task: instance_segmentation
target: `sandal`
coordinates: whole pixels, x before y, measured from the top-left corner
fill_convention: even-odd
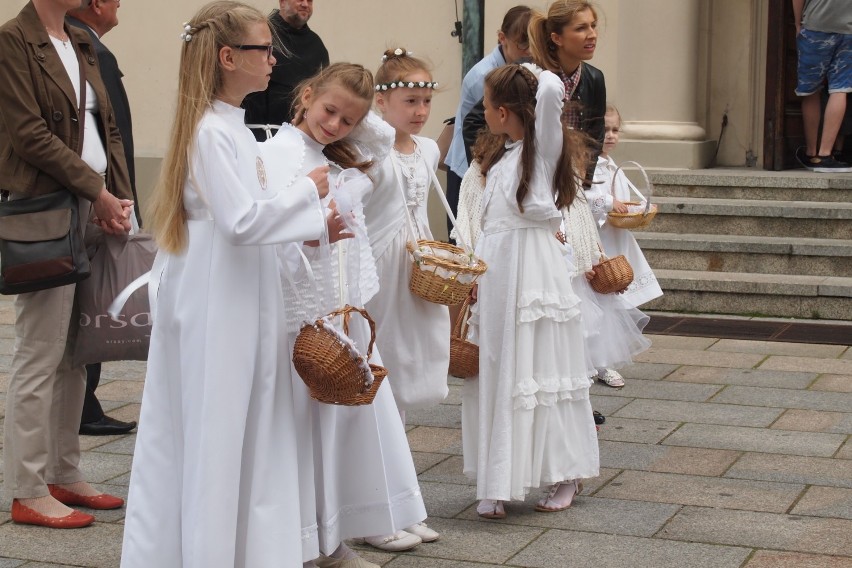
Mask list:
[[[575,479],[571,481],[557,483],[552,486],[547,496],[538,502],[535,508],[536,511],[543,512],[558,512],[569,508],[573,503],[574,499],[582,490],[582,483]],[[559,493],[560,500],[566,498],[561,488],[571,486],[571,495],[567,502],[562,502],[557,504],[556,498]],[[554,503],[556,506],[548,506],[548,503]]]
[[[610,369],[605,369],[603,373],[598,373],[596,376],[597,380],[610,387],[617,388],[622,388],[625,384],[624,378],[617,371]]]
[[[488,519],[503,519],[507,516],[504,508],[503,501],[487,499],[483,499],[477,506],[477,512],[480,517]]]

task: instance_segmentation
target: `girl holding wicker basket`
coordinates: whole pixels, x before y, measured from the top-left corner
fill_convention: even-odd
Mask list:
[[[618,144],[622,120],[620,113],[614,105],[608,103],[605,118],[605,136],[602,152],[598,159],[594,177],[594,183],[586,194],[598,227],[603,248],[610,255],[625,255],[635,273],[633,281],[623,294],[623,298],[635,308],[664,294],[653,272],[632,233],[626,229],[617,227],[608,219],[608,214],[612,212],[627,214],[631,208],[644,209],[646,196],[641,195],[617,166],[610,154]],[[641,198],[638,204],[630,205],[635,194]]]
[[[521,65],[507,65],[491,71],[485,79],[485,119],[494,137],[480,164],[486,180],[482,211],[482,232],[475,251],[490,267],[480,280],[471,319],[471,339],[479,344],[479,377],[465,382],[462,407],[464,462],[465,474],[477,480],[478,515],[489,519],[506,517],[504,501],[523,500],[531,489],[547,485],[550,491],[536,505],[536,510],[549,512],[567,509],[580,489],[580,479],[598,476],[599,458],[596,434],[588,393],[591,383],[587,373],[578,298],[572,293],[569,276],[562,266],[564,249],[554,237],[561,219],[560,208],[571,202],[580,188],[573,169],[583,160],[584,142],[560,123],[564,93],[563,83],[552,72],[542,72],[539,78]]]
[[[293,267],[282,262],[282,279],[291,345],[305,322],[313,322],[348,304],[358,309],[378,292],[379,283],[364,220],[362,202],[373,187],[371,178],[391,149],[394,133],[378,116],[369,112],[374,90],[372,74],[359,64],[335,63],[301,84],[296,97],[293,124],[285,123],[271,140],[260,144],[262,154],[268,157],[270,179],[284,185],[316,166],[329,165],[330,198],[356,238],[343,242],[304,248],[306,265]],[[324,568],[373,568],[377,566],[359,557],[342,542],[348,538],[364,538],[398,551],[418,545],[422,539],[401,529],[414,525],[419,526],[426,514],[404,428],[399,417],[389,381],[381,382],[371,403],[357,406],[320,403],[309,398],[306,386],[297,377],[294,381],[298,422],[307,426],[300,434],[300,477],[305,561],[315,558],[308,543],[317,539],[322,556],[313,563]],[[365,319],[355,313],[348,321],[348,336],[362,355],[366,355],[373,335]],[[383,365],[378,352],[374,350],[368,363]],[[329,324],[341,329],[340,320],[332,319]],[[295,156],[299,159],[280,160],[284,156]]]
[[[426,62],[401,48],[385,51],[382,63],[376,73],[375,102],[384,119],[395,131],[393,149],[380,165],[375,178],[375,188],[365,206],[367,226],[381,284],[379,292],[366,306],[378,324],[377,343],[383,355],[398,407],[403,418],[405,411],[432,406],[441,402],[448,394],[447,377],[449,363],[450,321],[447,307],[424,299],[408,291],[413,267],[406,245],[410,242],[433,239],[427,216],[427,197],[434,183],[439,157],[438,145],[431,139],[418,135],[430,116],[432,96],[437,85]]]

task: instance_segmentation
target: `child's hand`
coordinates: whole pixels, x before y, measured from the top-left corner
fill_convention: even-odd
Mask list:
[[[478,282],[475,282],[470,292],[470,305],[472,305],[476,303],[478,298]]]
[[[345,239],[353,238],[354,237],[353,233],[349,232],[342,216],[337,210],[336,205],[332,199],[329,205],[330,211],[327,220],[328,233],[329,237],[329,242],[332,243]]]
[[[587,280],[590,281],[595,277],[595,272],[592,268],[592,270],[587,271],[584,273]]]
[[[624,214],[628,213],[628,209],[627,205],[620,201],[613,199],[612,211]]]
[[[329,167],[327,166],[320,166],[311,171],[307,176],[315,183],[320,198],[324,198],[329,192],[328,177]]]

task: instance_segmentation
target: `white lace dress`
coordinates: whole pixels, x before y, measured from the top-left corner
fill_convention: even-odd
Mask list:
[[[458,207],[457,212],[456,225],[451,232],[450,236],[457,241],[461,240],[474,249],[481,233],[482,204],[485,187],[485,179],[481,172],[481,165],[474,160],[463,177],[460,187]]]
[[[591,383],[586,372],[582,326],[578,307],[579,299],[573,294],[563,258],[564,250],[555,237],[561,217],[553,202],[552,181],[561,150],[562,136],[560,119],[564,87],[558,77],[545,70],[539,81],[536,111],[536,156],[530,191],[524,201],[524,212],[519,211],[515,196],[519,178],[522,141],[510,144],[504,157],[489,170],[483,203],[482,233],[475,249],[489,267],[479,281],[478,303],[473,308],[470,337],[480,345],[480,377],[465,381],[462,407],[464,462],[465,474],[477,480],[477,499],[522,500],[530,489],[560,481],[598,476],[599,458],[596,433],[588,393]]]
[[[595,374],[598,369],[617,369],[631,364],[634,356],[648,349],[652,343],[641,333],[650,318],[634,307],[619,294],[600,294],[593,290],[584,273],[600,260],[599,235],[585,194],[580,192],[567,210],[563,210],[564,221],[563,226],[572,253],[568,268],[572,275],[571,284],[576,295],[582,299],[581,305],[590,375]]]
[[[409,291],[412,262],[405,244],[413,239],[406,218],[406,207],[411,215],[416,239],[433,240],[427,217],[427,201],[433,174],[437,167],[439,154],[436,143],[431,139],[415,136],[416,150],[410,155],[390,154],[378,167],[374,176],[375,188],[365,206],[367,228],[376,262],[380,285],[379,293],[367,303],[367,308],[377,323],[377,341],[387,368],[398,407],[403,411],[433,406],[441,402],[448,394],[447,380],[449,363],[450,323],[448,307],[423,300]]]
[[[390,382],[386,378],[371,405],[351,407],[322,404],[310,399],[306,386],[293,369],[298,425],[313,425],[299,431],[300,481],[304,504],[306,491],[315,494],[316,499],[302,509],[304,548],[309,552],[312,533],[317,533],[320,552],[331,554],[343,539],[390,534],[426,519],[426,513],[406,435],[394,401]],[[356,205],[353,224],[361,237],[315,248],[304,247],[311,268],[310,272],[303,266],[296,269],[294,277],[282,279],[291,346],[303,322],[312,321],[346,304],[360,307],[379,290],[372,250],[366,236],[362,209]],[[285,124],[272,140],[260,144],[264,156],[303,155],[296,174],[302,175],[327,162],[322,152],[323,147],[292,126]],[[392,140],[376,129],[377,117],[371,115],[352,135],[358,137],[361,155],[380,158],[389,148]],[[359,315],[353,313],[350,323],[350,335],[362,353],[366,353],[370,335],[369,327]],[[341,170],[332,165],[328,183],[333,187]],[[378,349],[374,349],[371,363],[383,365]],[[294,174],[271,169],[270,178]]]
[[[634,272],[634,280],[622,296],[635,308],[664,294],[652,270],[631,231],[615,227],[608,223],[607,215],[612,209],[613,195],[611,188],[613,189],[615,198],[623,202],[635,200],[637,196],[633,193],[633,187],[623,171],[619,171],[613,188],[613,180],[617,167],[613,159],[600,156],[597,161],[594,177],[595,184],[586,193],[591,209],[597,223],[603,248],[608,256],[625,255]]]

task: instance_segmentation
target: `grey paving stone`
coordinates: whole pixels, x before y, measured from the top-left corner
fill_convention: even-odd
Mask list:
[[[696,424],[685,424],[662,442],[668,445],[724,449],[796,455],[831,457],[845,440],[844,435],[760,429],[732,426]]]
[[[472,563],[429,557],[424,557],[414,556],[419,552],[415,551],[414,552],[398,556],[388,563],[383,565],[383,568],[484,568],[504,566],[504,564],[481,563]]]
[[[679,365],[651,363],[635,363],[618,371],[627,379],[661,380],[679,368]]]
[[[428,452],[461,455],[462,451],[461,430],[457,428],[441,428],[425,426],[419,426],[407,433],[410,447],[412,451]]]
[[[716,367],[682,366],[665,378],[666,381],[681,382],[768,387],[795,389],[805,389],[818,377],[818,373],[804,372],[771,371],[752,369],[731,369]]]
[[[843,412],[848,412],[852,407],[852,393],[842,393],[794,390],[781,388],[768,388],[737,386],[728,386],[712,400],[715,402],[779,408],[794,408]]]
[[[685,505],[721,507],[737,509],[772,512],[785,512],[801,494],[804,489],[803,485],[688,475],[645,472],[625,471],[597,492],[595,496],[610,498]]]
[[[784,410],[776,408],[759,408],[716,403],[703,403],[646,399],[637,399],[619,410],[614,416],[621,418],[648,419],[652,420],[663,418],[669,421],[688,422],[711,424],[723,424],[741,426],[766,427],[773,423]]]
[[[822,517],[831,517],[852,520],[852,489],[827,487],[810,487],[792,510],[792,514]]]
[[[686,507],[657,535],[662,538],[716,543],[721,544],[829,555],[852,556],[852,522],[844,519],[826,519],[779,514],[722,509]]]
[[[661,335],[645,334],[652,342],[652,347],[660,349],[686,349],[703,351],[711,347],[720,340],[716,338]]]
[[[852,392],[852,376],[846,375],[827,374],[821,376],[815,381],[811,387],[811,390],[827,391],[832,392],[843,392],[847,393]]]
[[[577,497],[569,509],[554,513],[543,513],[535,511],[534,506],[546,493],[542,490],[533,490],[523,504],[514,502],[509,505],[508,518],[503,522],[524,526],[595,532],[636,536],[652,536],[680,509],[679,505],[671,504],[601,498],[589,496],[585,486],[583,493]],[[459,518],[477,520],[476,506],[470,506]]]
[[[726,472],[725,476],[735,478],[797,483],[812,485],[852,488],[852,461],[844,459],[794,456],[760,453],[744,453],[740,459]]]
[[[815,357],[791,357],[776,355],[778,356],[771,356],[759,365],[761,369],[769,370],[798,371],[852,375],[852,360],[842,359],[823,359]]]
[[[696,351],[688,349],[660,349],[652,347],[647,351],[635,357],[634,361],[639,362],[705,366],[712,367],[743,368],[753,368],[764,360],[765,356],[760,354],[740,353],[729,353],[723,354],[706,351]]]
[[[10,557],[44,562],[96,568],[115,568],[119,564],[121,544],[122,527],[116,524],[96,522],[93,526],[77,530],[57,530],[34,526],[9,523],[0,526],[0,550]]]
[[[463,460],[462,456],[451,456],[418,476],[421,481],[426,481],[459,484],[475,485],[475,480],[468,479],[463,473]]]
[[[852,413],[845,413],[810,410],[790,409],[785,411],[779,419],[772,424],[771,428],[776,429],[833,433],[852,434]]]
[[[625,386],[620,389],[615,389],[599,383],[592,387],[593,392],[598,395],[607,395],[611,393],[614,396],[636,398],[650,398],[663,400],[706,401],[718,393],[722,388],[721,386],[657,381],[639,380],[625,380]]]
[[[721,476],[742,453],[736,451],[692,448],[608,441],[600,441],[601,466],[609,468],[701,475]]]
[[[848,440],[834,456],[841,459],[845,459],[852,460],[852,440]]]
[[[665,568],[739,568],[750,553],[749,549],[704,544],[677,542],[654,539],[566,531],[550,530],[510,561],[511,565],[535,568],[596,567]]]
[[[768,355],[776,355],[828,358],[837,358],[846,350],[846,346],[836,345],[825,345],[767,341],[720,339],[708,349],[712,351],[746,353],[756,353]]]
[[[96,447],[92,451],[97,452],[117,454],[132,455],[135,447],[136,439],[136,435],[134,434],[121,436],[117,439]]]
[[[126,473],[130,471],[131,461],[131,456],[127,455],[92,452],[83,452],[81,456],[80,469],[83,473],[84,478],[91,483],[101,483]]]
[[[0,558],[0,568],[16,568],[24,564],[27,561],[4,558]]]
[[[476,491],[474,486],[421,481],[420,485],[426,507],[430,518],[435,517],[452,518],[458,515],[468,508],[476,503]]]
[[[590,392],[590,399],[593,409],[601,413],[607,417],[614,413],[634,399],[629,398],[609,395],[610,396],[597,396],[594,392]]]
[[[433,453],[412,451],[412,456],[416,471],[418,475],[426,471],[432,467],[445,460],[448,456],[445,454],[439,454]]]
[[[453,405],[441,404],[429,408],[410,411],[406,411],[406,423],[410,425],[423,426],[432,426],[450,428],[461,428],[461,407]]]
[[[745,568],[848,568],[852,567],[852,559],[845,557],[807,554],[759,550],[751,558]]]
[[[449,385],[449,389],[448,396],[442,402],[443,404],[452,405],[461,405],[462,401],[461,395],[462,387],[458,385]]]
[[[841,359],[848,360],[852,360],[852,347],[847,347],[846,351],[840,356]]]
[[[654,420],[637,420],[608,416],[605,424],[601,426],[598,436],[600,440],[635,442],[655,444],[661,441],[667,436],[678,426],[678,422],[673,422]]]

